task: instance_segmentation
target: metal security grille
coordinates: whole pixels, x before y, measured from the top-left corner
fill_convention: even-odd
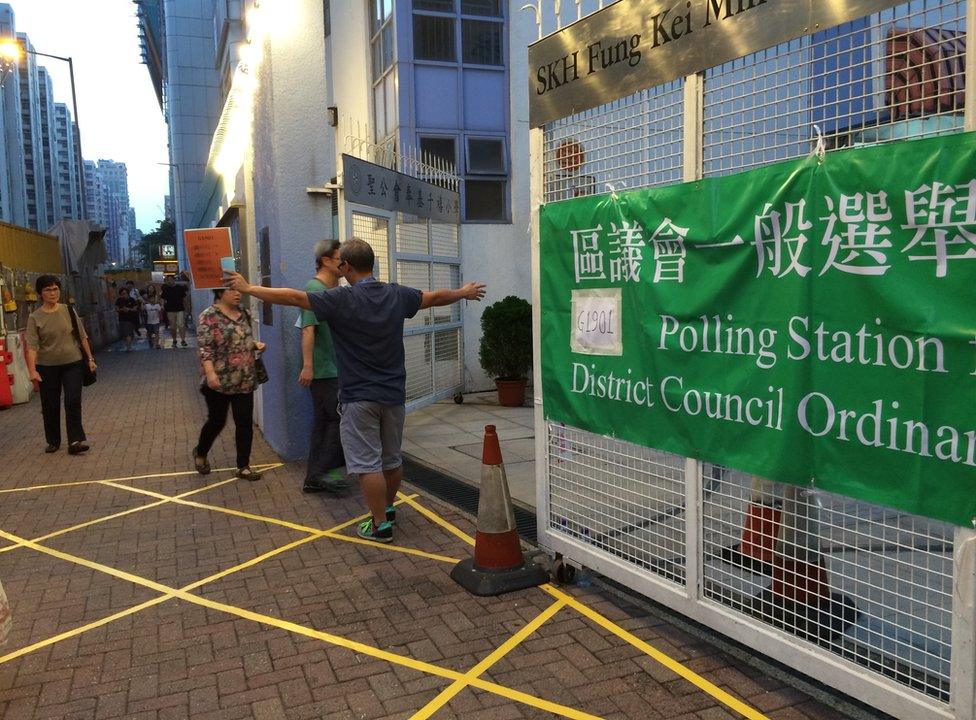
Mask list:
[[[814,643],[875,672],[881,673],[943,702],[949,701],[952,620],[953,528],[946,524],[831,494],[758,480],[740,473],[714,468],[714,488],[702,496],[704,596]]]
[[[976,532],[809,488],[785,485],[543,420],[538,413],[537,430],[540,464],[539,543],[600,572],[903,720],[976,718]],[[966,35],[976,33],[976,8],[962,0],[912,0],[880,13],[822,31],[546,125],[536,139],[543,158],[533,169],[533,183],[546,203],[592,194],[668,184],[743,170],[810,154],[821,136],[827,150],[976,129],[973,87],[976,69]]]
[[[565,534],[641,568],[650,570],[680,584],[684,584],[684,471],[685,459],[561,425],[548,425],[549,469],[549,524],[553,531]]]
[[[680,181],[682,176],[683,80],[678,80],[549,124],[545,134],[544,163],[544,203],[618,190],[668,184]]]
[[[759,52],[704,72],[703,175],[719,175],[807,155],[815,145],[818,127],[829,149],[962,131],[965,98],[966,8],[965,0],[918,0]]]

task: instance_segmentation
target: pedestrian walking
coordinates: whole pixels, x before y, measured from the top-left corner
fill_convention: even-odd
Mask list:
[[[186,313],[188,309],[188,287],[183,284],[177,284],[173,276],[168,274],[165,279],[161,294],[172,339],[172,348],[177,347],[177,341],[183,347],[187,347],[186,336]]]
[[[228,408],[232,411],[235,427],[235,436],[237,477],[250,480],[258,480],[259,474],[250,468],[249,462],[253,438],[253,394],[258,383],[257,358],[265,347],[264,343],[255,341],[251,328],[249,315],[241,306],[241,293],[234,289],[216,289],[214,293],[215,303],[201,313],[197,323],[197,335],[202,371],[201,392],[205,398],[208,414],[193,452],[195,469],[203,476],[211,471],[207,456],[214,442],[226,423]]]
[[[47,453],[57,452],[61,443],[61,398],[63,390],[65,419],[69,454],[80,454],[89,450],[82,422],[82,390],[86,363],[91,373],[97,369],[83,324],[79,320],[73,308],[61,303],[61,282],[56,276],[42,275],[35,281],[35,288],[43,304],[29,315],[27,329],[27,363],[30,377],[39,387]]]
[[[372,517],[359,525],[358,534],[363,539],[386,543],[392,541],[395,516],[394,500],[402,480],[401,444],[405,411],[405,357],[402,334],[405,319],[412,317],[421,309],[452,304],[462,299],[479,300],[485,296],[485,285],[472,282],[459,289],[422,290],[379,281],[373,276],[374,256],[372,248],[363,240],[352,238],[341,244],[338,271],[350,285],[311,293],[290,289],[252,286],[238,273],[226,273],[228,286],[266,302],[294,306],[313,311],[317,319],[328,322],[334,343],[340,382],[340,434],[348,472],[357,475]]]
[[[150,348],[160,349],[160,324],[163,307],[162,302],[155,285],[151,284],[146,288],[146,299],[143,305],[143,310],[146,316],[145,324],[147,332],[147,340]]]
[[[119,291],[119,296],[115,302],[119,322],[120,336],[125,340],[125,352],[131,352],[134,340],[136,330],[139,320],[139,302],[130,296],[128,287],[123,286]]]
[[[348,488],[344,473],[339,469],[345,464],[339,432],[338,395],[339,381],[331,332],[327,324],[319,321],[311,310],[303,310],[301,318],[302,334],[301,342],[303,365],[298,381],[301,386],[309,388],[313,405],[313,416],[308,459],[303,491],[308,493],[321,492],[340,493]],[[305,286],[306,292],[319,292],[339,286],[339,240],[327,240],[317,244],[314,251],[316,274]]]

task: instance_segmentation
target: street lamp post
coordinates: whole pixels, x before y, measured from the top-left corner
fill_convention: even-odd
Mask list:
[[[79,192],[83,217],[87,219],[87,202],[85,186],[84,159],[81,152],[80,133],[80,122],[78,112],[76,89],[73,67],[73,60],[69,55],[68,57],[45,53],[27,48],[16,40],[10,39],[0,42],[0,58],[9,63],[15,62],[23,58],[24,54],[29,54],[68,62],[74,118],[74,141],[77,157],[78,169],[76,180],[81,183]]]

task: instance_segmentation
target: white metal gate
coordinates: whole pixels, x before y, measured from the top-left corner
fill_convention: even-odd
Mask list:
[[[452,288],[460,286],[460,243],[457,225],[435,222],[427,219],[355,205],[348,203],[346,225],[352,235],[368,242],[373,248],[376,258],[375,276],[382,281],[399,283],[422,290],[430,290],[445,287]],[[459,393],[462,385],[463,337],[460,308],[456,305],[420,310],[415,317],[406,320],[404,330],[407,412]]]
[[[599,571],[779,661],[904,720],[976,717],[976,532],[848,498],[750,478],[731,470],[544,421],[541,366],[535,363],[539,543]],[[829,149],[976,129],[976,54],[965,42],[976,34],[976,2],[963,0],[912,0],[889,10],[756,53],[697,74],[553,122],[532,132],[533,206],[611,189],[648,187],[734,172],[808,154],[817,124]],[[778,541],[787,559],[811,552],[822,558],[830,599],[812,611],[772,602],[769,549]],[[534,357],[540,358],[538,226],[533,231]]]

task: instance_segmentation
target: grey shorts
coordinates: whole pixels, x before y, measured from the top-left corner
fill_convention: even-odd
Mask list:
[[[347,472],[351,474],[366,474],[395,469],[402,465],[401,447],[406,407],[402,405],[387,405],[375,402],[359,401],[340,404],[340,437],[345,456]]]

